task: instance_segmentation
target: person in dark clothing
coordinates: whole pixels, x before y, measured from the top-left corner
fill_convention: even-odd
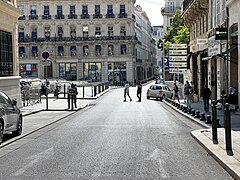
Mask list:
[[[203,90],[202,90],[201,94],[204,104],[204,109],[207,114],[209,111],[209,101],[211,94],[211,90],[205,85]]]
[[[138,101],[136,102],[141,102],[142,89],[142,85],[140,81],[138,81],[137,84],[137,93]]]

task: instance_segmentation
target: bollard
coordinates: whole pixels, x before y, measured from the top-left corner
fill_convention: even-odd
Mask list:
[[[217,101],[213,101],[212,104],[212,136],[213,142],[214,144],[218,144],[217,129],[219,121],[219,118],[218,120],[218,124],[217,121],[217,109],[216,107]]]
[[[191,114],[192,112],[192,108],[188,108],[188,112],[186,113]]]
[[[217,128],[221,128],[222,127],[220,123],[219,124],[220,120],[221,119],[217,119]]]
[[[231,133],[231,121],[230,116],[229,105],[227,102],[224,107],[224,120],[225,134],[226,150],[228,151],[232,151]]]
[[[196,118],[200,118],[200,111],[197,111],[195,116],[193,117]]]
[[[84,100],[85,92],[85,86],[83,86],[83,98]]]
[[[191,116],[195,116],[195,112],[196,112],[193,108],[192,111]]]
[[[205,113],[201,113],[200,121],[206,121]]]
[[[208,115],[206,117],[206,122],[205,123],[207,124],[211,124],[212,123],[211,118],[211,117],[212,116]]]
[[[188,111],[188,107],[186,105],[184,108],[184,113],[187,113]]]
[[[66,85],[64,83],[64,97],[65,99],[66,91]]]
[[[94,98],[97,94],[97,88],[98,87],[94,86]]]

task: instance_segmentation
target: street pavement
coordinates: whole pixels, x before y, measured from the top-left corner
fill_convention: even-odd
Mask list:
[[[236,111],[230,111],[231,117],[231,126],[232,128],[231,133],[232,151],[226,151],[225,130],[223,120],[224,116],[223,115],[223,110],[219,108],[217,111],[217,117],[220,121],[221,128],[217,129],[218,144],[214,144],[212,140],[212,129],[211,124],[206,124],[206,122],[194,117],[187,113],[185,113],[176,107],[166,101],[163,101],[170,106],[175,110],[182,114],[191,120],[201,125],[203,129],[196,130],[191,132],[192,137],[198,141],[208,152],[208,153],[220,163],[235,179],[240,179],[240,112]],[[204,107],[203,102],[191,102],[191,108],[198,110],[202,113],[204,113]],[[184,100],[180,100],[180,104],[185,105]],[[205,115],[211,115],[211,107],[210,112]]]
[[[212,156],[236,179],[240,179],[240,116],[240,112],[235,111],[231,111],[232,139],[232,152],[231,156],[226,150],[225,137],[225,128],[218,128],[218,144],[214,144],[212,140],[212,133],[211,124],[206,124],[205,122],[198,119],[180,110],[176,107],[166,101],[163,102],[168,105],[191,120],[201,125],[203,129],[196,130],[191,132],[191,134],[208,152]],[[42,98],[41,102],[36,103],[32,103],[27,106],[23,106],[21,109],[23,116],[23,132],[21,136],[14,137],[4,142],[0,146],[1,150],[4,151],[3,147],[13,142],[52,124],[92,104],[99,97],[111,89],[111,88],[99,94],[95,97],[83,99],[81,93],[78,94],[77,106],[74,110],[68,109],[68,105],[67,100],[63,98],[63,95],[60,95],[60,98],[56,99],[56,97],[50,96],[48,100],[48,109],[47,107],[45,98]],[[204,112],[202,102],[193,102],[191,105],[192,108],[199,111]],[[218,110],[217,112],[220,123],[223,127],[223,110]],[[181,104],[185,104],[183,100],[180,100]],[[1,152],[1,155],[4,155],[4,152]],[[211,115],[211,112],[207,114]]]

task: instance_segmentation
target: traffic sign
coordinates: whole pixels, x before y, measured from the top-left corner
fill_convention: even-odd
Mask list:
[[[43,51],[42,54],[43,59],[48,59],[49,57],[49,52],[47,51]]]
[[[181,50],[177,49],[179,50],[169,50],[169,54],[170,56],[175,55],[187,55],[187,50]]]
[[[187,61],[187,56],[170,56],[169,59],[169,61],[185,61],[183,62]]]
[[[174,69],[169,69],[169,73],[179,73],[180,74],[188,72],[187,71],[187,69],[182,69],[176,68]]]
[[[51,66],[51,61],[47,60],[43,60],[42,63],[43,66]]]
[[[187,68],[187,62],[169,62],[169,67],[180,67],[183,68],[181,67]]]
[[[169,47],[169,49],[187,49],[187,44],[170,44]]]

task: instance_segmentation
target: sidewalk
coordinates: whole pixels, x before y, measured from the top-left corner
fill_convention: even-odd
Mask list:
[[[221,165],[236,179],[240,179],[240,112],[232,111],[231,112],[231,123],[232,129],[231,133],[232,145],[232,155],[228,155],[227,151],[226,150],[225,135],[225,131],[223,121],[224,116],[223,115],[223,110],[217,110],[217,118],[220,119],[220,124],[222,127],[217,129],[218,143],[219,144],[213,144],[212,137],[212,128],[211,124],[207,124],[203,121],[199,121],[201,120],[197,118],[195,118],[189,114],[185,113],[176,107],[169,103],[165,101],[163,101],[171,107],[191,120],[201,125],[204,129],[197,130],[190,132],[194,139],[195,139],[207,150],[209,154],[215,158],[219,163]],[[191,104],[192,109],[198,110],[202,113],[204,113],[203,103],[201,102],[195,102]],[[184,105],[184,103],[183,99],[179,102]],[[210,112],[207,114],[211,116],[211,109],[210,107]]]
[[[110,90],[112,88],[110,88],[102,92],[96,96],[91,98],[87,97],[87,99],[82,99],[82,95],[81,92],[78,94],[77,98],[77,108],[74,108],[74,110],[68,109],[68,104],[67,99],[63,99],[63,95],[60,95],[60,98],[58,99],[52,95],[48,98],[48,110],[46,110],[46,100],[45,96],[42,96],[41,102],[36,103],[32,103],[27,106],[24,106],[20,108],[23,116],[23,130],[21,135],[16,137],[13,137],[3,142],[0,146],[1,151],[1,155],[4,155],[4,149],[3,147],[15,141],[35,132],[56,122],[61,120],[82,109],[92,104],[98,98]]]

